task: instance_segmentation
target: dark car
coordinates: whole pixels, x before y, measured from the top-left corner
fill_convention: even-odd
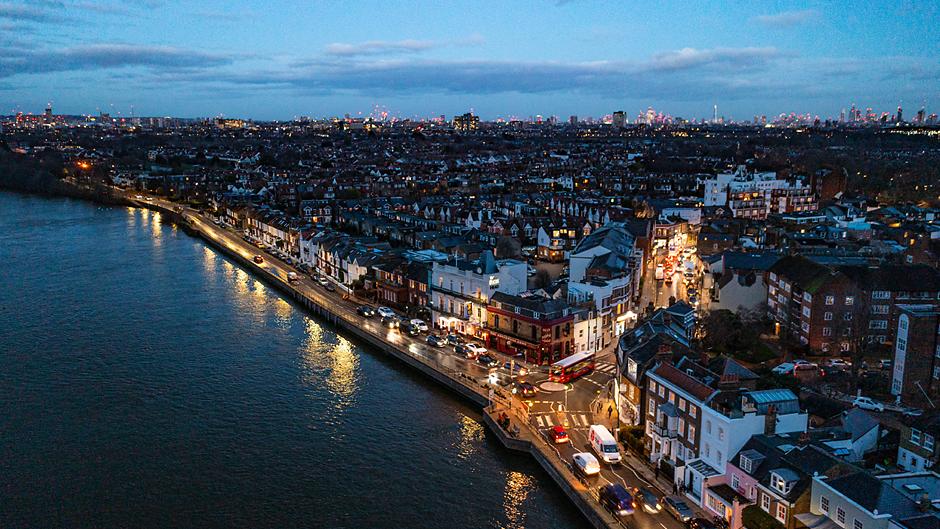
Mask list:
[[[704,518],[692,518],[685,522],[686,527],[689,529],[719,529],[718,525],[712,521]]]
[[[499,365],[499,361],[493,357],[488,354],[484,353],[477,358],[477,362],[484,366],[489,367],[495,367]]]
[[[631,494],[619,483],[611,483],[603,486],[599,490],[599,503],[606,509],[618,516],[623,516],[633,514],[635,509],[634,500]]]
[[[654,514],[661,512],[663,508],[659,496],[647,488],[633,488],[632,492],[637,503],[645,511],[649,513]]]
[[[681,522],[686,522],[693,518],[693,513],[690,507],[685,503],[683,499],[677,496],[668,496],[662,499],[663,508]]]
[[[437,335],[433,334],[429,334],[426,339],[426,343],[432,346],[437,347],[442,347],[446,344],[443,338]]]
[[[395,317],[383,317],[381,321],[382,325],[388,328],[393,329],[397,329],[399,326],[399,319]]]
[[[357,313],[362,316],[367,317],[371,317],[375,315],[375,311],[372,307],[363,305],[357,308]]]
[[[407,329],[407,333],[411,336],[418,336],[421,332],[419,327],[417,325],[409,323],[406,327]]]
[[[468,348],[463,344],[457,344],[454,348],[455,353],[469,359],[473,359],[476,355]]]
[[[325,289],[330,292],[335,292],[336,288],[332,282],[326,284]]]
[[[447,334],[445,340],[448,345],[456,346],[462,342],[458,335],[451,333],[452,334]]]
[[[514,394],[518,395],[524,398],[530,398],[535,396],[536,392],[536,387],[532,384],[528,382],[524,381],[520,381],[514,383],[512,390]]]

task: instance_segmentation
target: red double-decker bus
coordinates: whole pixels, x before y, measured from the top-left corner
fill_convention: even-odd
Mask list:
[[[549,379],[556,382],[565,383],[572,381],[593,371],[595,367],[595,358],[593,352],[583,352],[571,355],[552,364],[549,375]]]

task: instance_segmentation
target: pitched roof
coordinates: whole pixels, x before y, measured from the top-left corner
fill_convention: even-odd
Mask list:
[[[662,363],[655,368],[652,372],[681,390],[702,402],[706,402],[718,392],[716,390],[703,383],[672,365],[667,363]]]
[[[845,475],[829,479],[826,482],[830,487],[857,503],[870,512],[890,513],[895,516],[910,516],[920,512],[916,503],[896,490],[889,484],[864,471],[859,470]]]
[[[838,266],[838,270],[850,278],[860,287],[867,290],[908,291],[940,291],[940,271],[928,265],[905,265],[883,264],[876,267],[860,266]]]

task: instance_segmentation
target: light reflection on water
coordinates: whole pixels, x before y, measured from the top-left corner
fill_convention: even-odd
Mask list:
[[[530,492],[534,486],[534,481],[531,476],[515,471],[510,471],[507,475],[506,484],[504,492],[504,507],[508,522],[504,527],[507,529],[522,529],[525,527],[526,517],[524,506]]]

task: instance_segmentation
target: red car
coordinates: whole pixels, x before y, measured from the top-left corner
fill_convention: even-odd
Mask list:
[[[565,429],[560,425],[556,425],[551,429],[550,434],[553,443],[558,444],[569,442],[569,438],[567,433]]]
[[[255,263],[263,263],[264,260],[262,256],[260,255],[255,255],[253,259]]]

